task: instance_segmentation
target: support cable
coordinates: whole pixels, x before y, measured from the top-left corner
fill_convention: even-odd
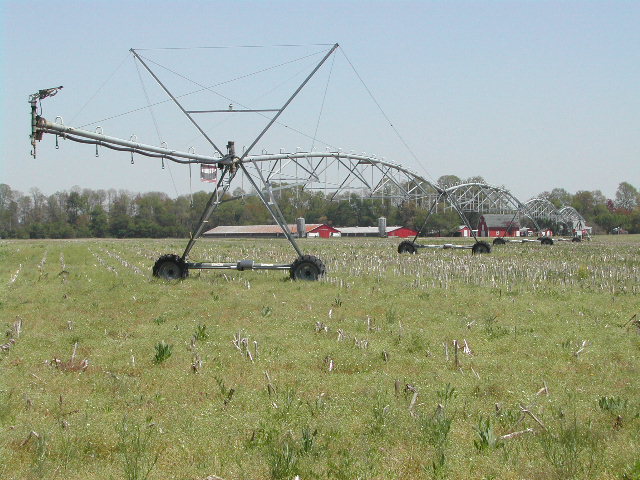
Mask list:
[[[293,63],[321,54],[323,52],[317,52],[301,57],[253,72],[226,80],[213,85],[179,95],[175,96],[175,98],[181,98],[198,93],[201,93],[209,88],[213,88],[242,79],[265,72]],[[124,116],[143,110],[148,107],[143,106],[118,114],[79,126],[78,128],[83,128],[100,123]],[[156,106],[171,102],[171,98],[153,103],[151,106]]]
[[[314,132],[311,146],[310,151],[313,151],[321,118],[324,108],[326,98],[328,89],[332,74],[333,69],[335,62],[335,55],[332,59],[331,65],[329,71],[321,104],[321,107],[319,112],[315,130]]]
[[[417,163],[424,171],[429,178],[435,183],[434,179],[426,169],[408,144],[385,112],[380,104],[375,97],[358,72],[355,67],[347,56],[342,47],[340,47],[340,50],[356,75],[375,104],[383,116],[389,124],[407,150]]]
[[[153,64],[193,84],[202,88],[201,91],[205,90],[226,100],[245,109],[250,109],[250,107],[239,102],[230,97],[228,97],[212,89],[212,87],[208,87],[188,77],[146,57],[140,57]],[[258,73],[262,73],[261,71],[251,74],[238,77],[230,81],[224,82],[225,83],[229,83],[232,81],[238,80]],[[271,118],[261,112],[257,111],[253,113],[261,114],[265,118],[269,119]],[[308,58],[325,52],[323,51],[302,58]],[[299,76],[298,72],[295,76]],[[292,63],[291,61],[286,63]]]
[[[143,80],[139,67],[138,62],[135,56],[133,56],[133,60],[135,65],[139,80],[147,102],[147,107],[149,110],[160,144],[163,142],[159,127],[153,110],[152,105]],[[177,198],[179,195],[176,184],[171,170],[170,165],[167,165],[167,169]]]
[[[128,58],[127,54],[116,68],[100,86],[95,92],[85,103],[75,115],[71,119],[70,123],[73,124],[75,120],[82,112],[93,99],[97,96],[107,83],[109,83],[114,76],[119,70]]]
[[[268,95],[277,90],[294,79],[300,76],[305,73],[306,67],[300,70],[293,75],[278,84],[255,98],[248,103],[254,104]],[[219,127],[231,119],[228,117],[219,122],[212,125],[215,128]],[[235,105],[238,105],[244,108],[249,108],[240,102],[232,99],[228,99]],[[257,113],[257,114],[265,119],[269,120],[272,118],[263,113],[254,111],[253,113]],[[200,136],[196,136],[187,142],[189,144],[196,140]],[[312,137],[308,135],[300,134],[308,138]],[[283,126],[280,122],[276,122],[278,125]]]
[[[158,137],[158,140],[161,144],[163,140],[159,128],[153,109],[151,105],[150,99],[145,86],[143,80],[139,67],[138,63],[135,56],[133,56],[133,59],[140,82],[145,98],[147,102],[147,107],[152,118],[153,123]]]
[[[286,44],[264,45],[251,45],[207,46],[185,47],[168,47],[146,48],[137,48],[138,51],[149,51],[172,50],[187,50],[210,49],[232,49],[239,48],[237,49],[248,48],[263,48],[286,47],[297,47],[320,46],[331,46],[334,44],[317,43],[313,44]]]

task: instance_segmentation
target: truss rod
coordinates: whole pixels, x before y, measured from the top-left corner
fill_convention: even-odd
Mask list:
[[[211,113],[251,113],[272,112],[278,112],[278,109],[239,109],[241,110],[233,109],[229,109],[225,110],[189,110],[185,112],[190,114]]]
[[[221,202],[220,200],[229,189],[231,181],[235,175],[236,172],[234,168],[235,167],[225,166],[219,178],[214,191],[210,196],[201,216],[195,233],[192,234],[182,256],[183,261],[187,259],[189,254],[195,243],[204,230],[208,223],[208,220],[213,211],[217,209]],[[224,179],[225,175],[229,176],[228,180],[225,183]]]
[[[197,129],[214,148],[221,156],[225,156],[222,152],[217,146],[209,137],[199,125],[184,108],[176,98],[166,87],[152,70],[148,66],[137,53],[134,49],[129,49],[132,53],[140,62],[144,67],[179,108]]]
[[[275,202],[271,202],[271,198],[267,198],[263,192],[252,177],[248,172],[244,164],[240,163],[240,165],[247,178],[254,188],[258,196],[262,201],[264,205],[271,214],[274,219],[282,229],[286,237],[295,250],[299,257],[303,257],[303,254],[297,243],[293,237],[285,220],[280,210]],[[272,192],[270,189],[270,185],[266,184],[270,197],[272,196]]]
[[[247,149],[241,157],[241,160],[248,156],[248,155],[253,148],[259,141],[266,132],[276,121],[282,113],[309,81],[326,61],[334,52],[338,47],[339,45],[336,43],[316,66],[310,74],[305,79],[285,103],[278,112],[261,132]]]

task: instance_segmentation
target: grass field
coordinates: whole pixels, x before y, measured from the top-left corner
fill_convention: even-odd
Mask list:
[[[310,239],[301,242],[304,250],[323,258],[329,273],[321,282],[291,282],[286,272],[193,272],[185,282],[165,282],[150,277],[151,266],[161,253],[181,252],[185,242],[141,240],[0,241],[0,321],[3,349],[0,353],[0,479],[203,479],[213,474],[223,479],[418,479],[422,478],[515,479],[581,478],[640,479],[640,236],[626,236],[545,247],[535,244],[497,246],[491,255],[472,256],[468,251],[421,250],[418,255],[397,255],[395,239]],[[192,252],[192,260],[290,262],[296,257],[288,244],[280,240],[201,241]]]

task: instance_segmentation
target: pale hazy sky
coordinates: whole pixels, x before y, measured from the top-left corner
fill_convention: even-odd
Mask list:
[[[174,166],[163,171],[156,160],[138,158],[132,166],[129,154],[101,152],[96,159],[94,146],[65,143],[56,151],[53,136],[38,144],[38,159],[30,158],[28,95],[42,88],[64,85],[64,91],[44,102],[44,116],[52,120],[59,114],[68,126],[101,125],[107,134],[127,138],[134,133],[142,143],[159,144],[160,138],[176,149],[194,148],[205,155],[212,152],[169,103],[154,109],[158,131],[148,110],[107,121],[102,119],[148,104],[129,48],[302,44],[301,48],[155,50],[141,52],[152,59],[206,85],[314,53],[313,57],[244,82],[237,82],[224,93],[261,108],[275,106],[301,81],[300,70],[319,58],[320,44],[340,43],[343,50],[319,74],[284,120],[298,130],[313,134],[324,97],[325,102],[316,149],[329,145],[384,156],[437,179],[440,175],[483,176],[489,183],[506,186],[523,201],[542,191],[562,186],[571,192],[598,189],[611,198],[621,180],[640,186],[640,2],[544,1],[266,1],[262,2],[92,1],[0,1],[2,56],[0,182],[26,193],[34,186],[48,194],[74,186],[124,189],[136,192],[163,191],[171,195],[189,192],[188,168]],[[232,139],[245,146],[260,122],[243,120],[242,124],[207,122],[219,146]],[[281,127],[266,135],[263,147],[270,151],[308,149],[310,140]],[[348,58],[422,165],[417,166],[353,73]],[[191,108],[224,108],[218,97],[193,97]],[[151,102],[167,98],[146,75],[142,80]],[[174,81],[171,87],[184,94],[195,86]],[[202,189],[194,171],[193,190]]]

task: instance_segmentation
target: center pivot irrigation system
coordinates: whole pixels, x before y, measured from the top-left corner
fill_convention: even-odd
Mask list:
[[[475,232],[469,223],[466,214],[471,213],[482,214],[486,213],[513,214],[508,226],[505,230],[505,236],[511,225],[516,225],[516,219],[523,216],[528,218],[533,224],[537,232],[541,231],[540,227],[533,216],[529,212],[528,207],[519,200],[506,189],[477,182],[455,185],[439,191],[435,202],[432,203],[422,228],[416,235],[412,241],[403,241],[398,248],[398,253],[415,253],[420,248],[471,248],[473,253],[490,253],[491,247],[487,242],[478,240]],[[416,243],[419,234],[424,230],[427,223],[442,198],[449,199],[449,206],[444,206],[445,211],[453,206],[458,211],[465,222],[476,242],[472,246],[447,244],[441,245],[423,245]],[[515,240],[505,239],[503,235],[493,240],[493,245],[502,245]],[[544,236],[535,240],[531,239],[516,240],[520,243],[529,242],[540,242],[545,244]]]
[[[547,199],[536,197],[527,201],[525,205],[529,213],[533,218],[553,223],[560,228],[564,230],[566,237],[554,238],[559,241],[582,242],[583,237],[590,241],[590,235],[583,235],[583,232],[586,228],[586,221],[582,215],[574,208],[570,206],[563,206],[558,208]],[[547,244],[553,244],[553,240],[549,238]]]
[[[316,191],[331,199],[359,198],[378,201],[383,205],[399,205],[409,201],[428,210],[427,219],[413,241],[403,241],[398,248],[398,253],[415,253],[419,248],[471,249],[473,253],[490,253],[491,247],[487,242],[478,240],[465,212],[479,211],[480,200],[509,211],[527,215],[535,223],[534,217],[528,214],[528,208],[506,190],[481,183],[459,185],[448,188],[442,188],[407,168],[393,162],[375,156],[337,151],[319,151],[269,154],[265,151],[258,155],[250,155],[256,145],[300,92],[338,47],[335,43],[282,105],[272,109],[228,109],[233,112],[272,112],[273,116],[241,155],[237,155],[234,142],[229,140],[224,151],[212,140],[195,118],[198,113],[224,113],[225,110],[188,110],[160,79],[134,48],[130,50],[135,60],[140,63],[214,150],[214,154],[210,156],[170,149],[163,143],[161,147],[104,135],[100,126],[94,132],[64,125],[60,116],[53,123],[42,116],[41,101],[58,93],[62,87],[41,90],[29,97],[31,108],[31,131],[32,157],[36,155],[36,142],[42,140],[45,133],[76,142],[94,145],[187,165],[200,164],[202,176],[215,172],[216,184],[182,254],[164,254],[153,265],[153,275],[166,279],[184,279],[192,269],[289,270],[291,279],[316,280],[325,274],[325,265],[318,257],[303,253],[295,238],[304,235],[304,231],[293,234],[277,202],[285,189]],[[250,259],[227,263],[195,262],[190,260],[189,255],[196,241],[208,228],[211,215],[228,197],[223,198],[236,178],[246,179],[278,225],[297,254],[297,258],[289,264],[256,263]],[[422,245],[415,241],[439,205],[455,210],[476,241],[473,245]]]

